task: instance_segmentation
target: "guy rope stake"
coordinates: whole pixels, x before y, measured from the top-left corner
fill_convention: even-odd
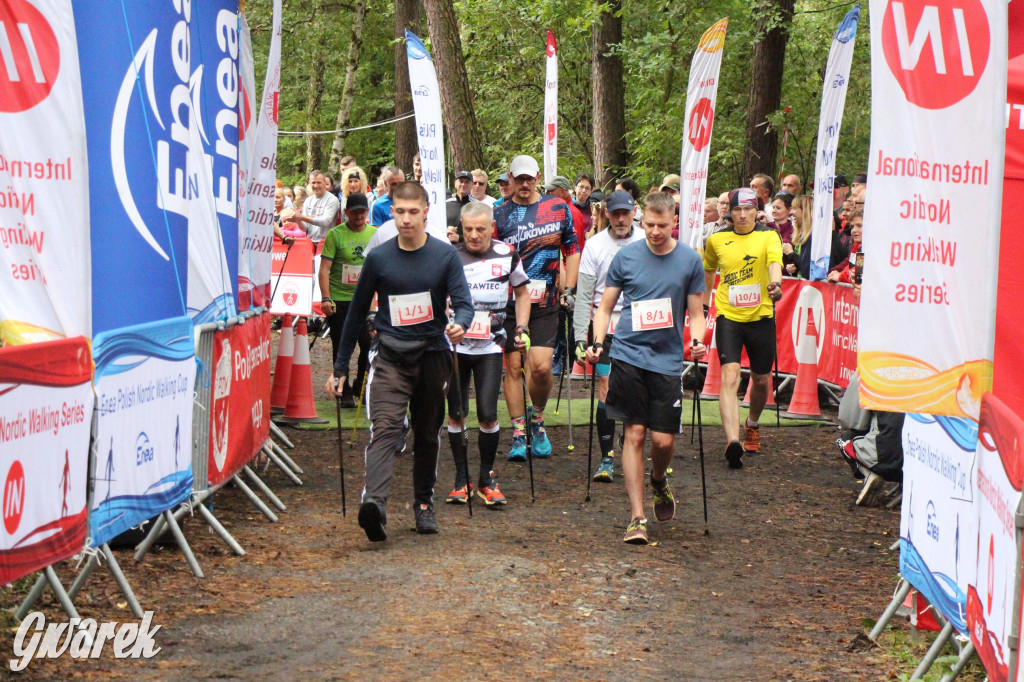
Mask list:
[[[530,410],[527,401],[528,397],[526,377],[526,351],[520,351],[521,365],[521,372],[524,406],[524,413],[526,421],[527,458],[529,471],[531,494],[531,502],[535,502],[535,490],[533,466],[533,447],[532,426],[531,419],[529,414]]]
[[[454,416],[456,420],[460,422],[460,440],[462,452],[463,465],[467,489],[467,498],[469,517],[473,517],[473,492],[470,477],[470,473],[468,461],[468,438],[463,407],[461,391],[461,375],[459,369],[458,354],[457,350],[453,348],[453,361],[454,375],[451,390],[455,390],[455,399],[456,407]]]
[[[694,389],[694,399],[696,406],[697,425],[699,445],[699,453],[701,469],[701,477],[704,520],[704,535],[709,535],[706,483],[705,474],[705,462],[702,425],[700,387],[702,383],[698,375],[698,381]],[[694,339],[693,344],[694,348],[699,344],[698,340]]]
[[[341,420],[341,412],[340,397],[336,395],[336,406],[338,446],[340,485],[341,490],[343,517],[347,516],[346,502],[343,451],[343,442]],[[335,392],[339,385],[339,380],[335,378]]]

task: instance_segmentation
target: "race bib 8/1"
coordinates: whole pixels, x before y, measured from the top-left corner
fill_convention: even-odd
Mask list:
[[[476,311],[474,314],[473,322],[465,334],[465,338],[483,340],[489,340],[491,335],[491,328],[490,313],[487,311]]]
[[[358,279],[360,275],[362,266],[360,265],[356,265],[342,264],[342,283],[348,285],[354,285],[358,283]]]
[[[530,280],[527,285],[530,301],[532,303],[540,303],[543,299],[547,291],[547,280]]]
[[[761,284],[748,284],[746,285],[731,285],[728,292],[730,304],[736,307],[741,308],[755,307],[761,304]]]
[[[673,320],[671,298],[662,298],[643,301],[634,301],[631,305],[632,329],[635,332],[669,328],[673,327]]]
[[[429,291],[415,294],[389,296],[390,315],[392,325],[396,327],[413,325],[431,321],[433,317],[431,298]]]

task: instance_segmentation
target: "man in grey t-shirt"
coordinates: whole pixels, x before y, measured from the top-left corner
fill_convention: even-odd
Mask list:
[[[701,260],[694,250],[670,237],[677,218],[674,199],[668,193],[656,192],[645,197],[643,217],[646,240],[623,247],[611,261],[601,302],[593,321],[594,344],[587,350],[588,361],[596,363],[602,351],[614,305],[622,293],[622,312],[610,353],[612,361],[606,405],[609,418],[623,422],[625,436],[622,457],[622,465],[632,516],[623,541],[632,544],[648,544],[647,525],[644,509],[644,471],[643,448],[648,430],[652,440],[652,484],[656,520],[664,523],[674,518],[675,502],[667,483],[666,472],[671,460],[681,417],[680,380],[683,364],[685,315],[689,313],[691,333],[695,339],[704,339],[705,327],[703,308],[704,277]],[[699,342],[693,349],[694,360],[703,356],[707,349]]]

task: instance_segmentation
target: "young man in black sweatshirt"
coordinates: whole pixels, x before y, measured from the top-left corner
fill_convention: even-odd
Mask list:
[[[332,377],[326,387],[331,396],[340,396],[360,329],[366,323],[375,294],[379,308],[371,323],[376,337],[370,352],[370,370],[366,387],[367,413],[371,423],[371,437],[365,453],[366,471],[358,522],[372,542],[386,540],[386,506],[396,450],[408,410],[414,435],[413,464],[416,528],[419,533],[438,533],[433,503],[440,430],[444,417],[445,399],[452,370],[452,344],[458,344],[473,321],[473,304],[460,258],[452,246],[426,234],[428,197],[421,185],[405,181],[394,190],[392,211],[399,233],[397,238],[383,243],[366,257],[344,326]],[[446,317],[446,299],[450,301],[455,321],[450,323]]]

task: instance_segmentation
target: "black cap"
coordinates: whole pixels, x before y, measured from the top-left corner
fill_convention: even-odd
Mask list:
[[[853,182],[860,184],[867,184],[867,173],[858,173],[853,176]]]
[[[472,181],[473,177],[471,172],[463,170],[456,173],[455,178],[457,180],[463,179],[467,179]]]
[[[369,207],[367,198],[362,192],[357,192],[349,195],[346,202],[345,210],[351,210],[364,209],[368,210]]]
[[[845,175],[840,174],[835,176],[833,184],[834,188],[849,187],[849,183]]]

